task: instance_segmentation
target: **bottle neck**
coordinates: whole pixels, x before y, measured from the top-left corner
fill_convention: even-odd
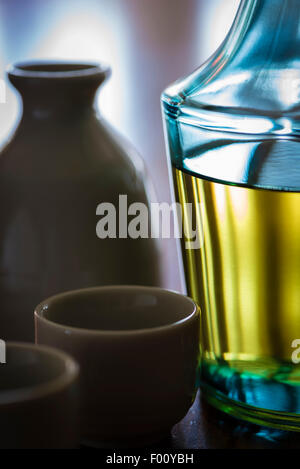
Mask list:
[[[61,119],[69,119],[76,118],[81,114],[93,111],[93,104],[97,90],[110,73],[110,69],[101,67],[96,65],[49,63],[30,63],[14,65],[8,72],[8,76],[10,81],[19,92],[22,98],[23,104],[23,119],[29,117],[35,119],[42,120],[50,118]]]
[[[254,117],[260,114],[266,117],[288,118],[290,122],[265,122],[264,126],[274,127],[276,132],[288,124],[290,135],[299,134],[299,125],[295,115],[299,115],[300,99],[299,51],[300,47],[300,0],[242,0],[232,27],[224,41],[212,57],[192,74],[168,88],[163,97],[167,112],[173,115],[178,114],[178,105],[181,112],[187,113],[192,112],[194,107],[221,110],[228,113],[232,112],[241,116],[247,114]],[[233,131],[238,130],[241,123],[234,119],[231,123],[229,128]],[[246,126],[246,121],[242,121],[243,132],[253,132]]]
[[[93,106],[96,90],[89,90],[89,93],[84,93],[80,90],[71,92],[68,90],[64,90],[38,89],[34,88],[30,90],[21,91],[21,95],[23,106],[23,119],[29,118],[33,119],[37,119],[41,121],[50,118],[58,120],[68,120],[76,118],[80,115],[86,114],[93,111]]]
[[[262,65],[267,67],[267,63],[280,64],[280,67],[295,67],[294,61],[299,53],[300,41],[300,30],[299,26],[300,14],[300,4],[299,0],[242,0],[234,23],[228,35],[221,48],[221,53],[231,57],[235,55],[234,60],[244,68],[245,66],[244,61],[247,60],[248,66],[252,62],[258,66]]]

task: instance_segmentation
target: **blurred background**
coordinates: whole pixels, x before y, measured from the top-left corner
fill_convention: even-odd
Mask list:
[[[111,65],[114,74],[99,95],[99,106],[102,113],[136,148],[142,156],[151,175],[159,202],[167,202],[171,200],[167,161],[164,143],[160,104],[160,96],[165,87],[176,79],[193,71],[214,51],[224,38],[232,22],[240,0],[0,0],[0,78],[5,78],[5,68],[12,62],[30,59],[56,59],[105,62]],[[162,240],[164,274],[164,287],[183,291],[175,240]],[[4,144],[17,121],[20,110],[20,103],[14,91],[7,85],[5,103],[0,103],[0,143]]]

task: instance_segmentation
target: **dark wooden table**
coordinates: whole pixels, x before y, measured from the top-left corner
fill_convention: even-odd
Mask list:
[[[169,438],[159,443],[155,448],[192,449],[296,449],[300,448],[300,432],[287,432],[260,426],[241,421],[215,409],[206,403],[199,392],[193,405],[185,418],[173,428],[172,433]]]
[[[150,447],[136,449],[141,453],[146,452],[169,453],[171,449],[177,452],[180,450],[223,449],[253,450],[258,449],[300,449],[300,432],[291,432],[268,428],[236,419],[214,408],[205,402],[199,390],[193,405],[184,419],[173,428],[169,436],[163,440]],[[116,448],[113,450],[121,454],[124,450]],[[111,450],[104,450],[105,454],[108,452],[111,456]],[[81,449],[91,449],[83,445]],[[126,453],[130,452],[128,447]]]

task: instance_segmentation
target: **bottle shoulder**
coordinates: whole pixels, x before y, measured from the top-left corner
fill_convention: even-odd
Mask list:
[[[263,8],[272,8],[271,2],[249,1],[245,3],[254,9],[244,12],[244,30],[236,31],[239,27],[237,22],[222,45],[204,64],[191,74],[168,87],[162,95],[162,104],[171,159],[174,166],[197,176],[220,182],[269,189],[293,191],[300,191],[300,102],[299,11],[292,14],[277,0],[273,1],[274,17],[268,16]],[[280,21],[285,22],[289,27],[278,26]],[[288,0],[289,6],[295,6],[295,2]]]

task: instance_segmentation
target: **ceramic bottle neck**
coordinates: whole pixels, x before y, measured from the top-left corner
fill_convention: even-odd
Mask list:
[[[8,76],[10,81],[19,92],[22,98],[23,104],[23,116],[30,116],[34,118],[40,119],[52,117],[57,118],[71,118],[80,114],[93,110],[93,104],[97,90],[105,80],[111,71],[107,68],[102,68],[97,65],[69,64],[53,63],[38,63],[36,64],[18,64],[12,67],[8,72]]]

